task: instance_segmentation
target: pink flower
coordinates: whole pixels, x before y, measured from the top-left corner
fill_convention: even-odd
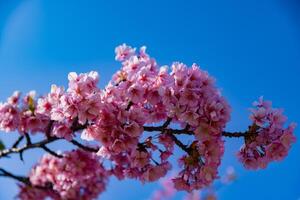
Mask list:
[[[115,51],[116,55],[115,59],[119,61],[123,61],[127,59],[131,56],[135,54],[135,48],[130,47],[130,46],[125,45],[127,44],[123,44],[121,45],[117,47],[116,47]]]
[[[102,133],[101,132],[100,128],[96,125],[91,125],[89,126],[85,129],[83,130],[81,135],[81,139],[89,141],[96,140],[100,139],[99,138],[98,135]]]
[[[17,105],[19,101],[21,94],[19,91],[15,91],[12,95],[13,96],[10,96],[7,100],[8,104],[15,105]]]
[[[97,153],[98,156],[109,159],[110,157],[110,153],[108,149],[103,146],[101,147],[100,147],[99,151]]]
[[[150,156],[147,152],[139,151],[134,151],[132,155],[133,159],[133,160],[131,164],[132,166],[140,168],[144,167],[145,165],[149,163]]]
[[[143,103],[143,99],[144,93],[145,92],[141,86],[137,85],[132,85],[128,90],[128,96],[131,102],[132,101],[134,103]]]
[[[149,168],[148,169],[143,175],[143,179],[146,181],[151,182],[155,181],[162,177],[166,175],[167,171],[168,169],[169,171],[169,166],[167,165],[160,165],[156,166],[153,166]]]
[[[250,114],[250,119],[256,124],[259,126],[262,126],[265,122],[264,120],[267,114],[267,110],[263,107],[259,108],[257,109],[259,110],[255,110],[251,111],[254,113],[251,115]]]
[[[11,104],[7,103],[3,103],[5,104],[0,104],[0,129],[6,132],[10,132],[15,130],[17,129],[20,122],[20,118],[19,109]]]
[[[126,149],[126,145],[125,147],[124,142],[118,139],[113,142],[115,143],[113,143],[111,148],[113,152],[117,154],[120,153]]]
[[[194,94],[196,93],[189,90],[185,90],[182,94],[179,100],[180,104],[183,105],[188,105],[190,107],[195,107],[198,103],[198,98],[197,94]]]
[[[30,180],[33,186],[44,186],[52,184],[53,188],[53,192],[58,195],[58,199],[78,199],[89,200],[97,198],[98,195],[105,190],[105,187],[107,182],[108,174],[102,165],[94,154],[89,153],[78,150],[77,151],[67,152],[63,153],[63,158],[58,158],[48,155],[43,156],[39,163],[33,168],[30,174]],[[32,189],[21,193],[22,197],[26,194],[28,197],[32,191]]]
[[[18,185],[20,190],[18,195],[18,199],[23,200],[44,200],[48,198],[50,198],[54,200],[61,200],[61,198],[54,192],[50,190],[45,190],[47,189],[42,190],[38,188],[33,187],[26,185]]]
[[[55,122],[53,126],[53,129],[51,133],[52,135],[60,138],[64,138],[68,140],[71,140],[73,138],[73,134],[71,128],[70,130],[70,125],[63,123]]]
[[[142,127],[135,122],[134,121],[128,124],[125,124],[123,129],[126,134],[132,137],[138,137],[142,134],[143,130],[143,127]]]
[[[287,154],[288,153],[288,149],[286,148],[285,147],[280,141],[276,141],[267,146],[265,152],[266,150],[266,156],[273,160],[279,161],[283,159]]]
[[[271,161],[279,161],[286,157],[290,148],[292,143],[294,143],[296,139],[293,134],[295,126],[294,124],[288,126],[288,128],[284,128],[284,122],[286,121],[286,117],[283,114],[282,110],[272,108],[270,102],[265,101],[260,97],[259,101],[254,103],[256,107],[252,110],[252,114],[250,117],[253,121],[254,125],[249,128],[249,134],[256,134],[255,137],[251,137],[247,140],[245,145],[238,154],[239,160],[243,163],[246,168],[253,169],[265,168]]]

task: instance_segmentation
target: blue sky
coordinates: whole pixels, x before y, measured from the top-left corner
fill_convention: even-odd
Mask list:
[[[262,95],[273,101],[275,106],[284,108],[289,120],[300,124],[299,104],[300,100],[299,88],[300,60],[300,4],[295,0],[267,0],[241,1],[237,0],[187,1],[161,1],[157,0],[147,1],[74,1],[9,0],[0,0],[0,101],[4,101],[16,88],[24,93],[34,88],[40,95],[48,92],[51,84],[66,85],[68,71],[85,72],[92,70],[98,71],[101,77],[100,86],[105,86],[113,73],[121,67],[114,59],[114,47],[124,42],[136,47],[146,45],[150,54],[162,65],[169,64],[173,61],[180,61],[190,64],[195,62],[217,79],[217,84],[233,107],[232,120],[228,125],[227,130],[244,130],[248,124],[248,109],[252,102]],[[234,156],[242,142],[237,139],[226,141],[226,151],[221,171],[231,164],[235,167],[239,176],[237,181],[219,191],[220,199],[238,200],[243,199],[297,200],[300,196],[299,184],[300,172],[299,141],[294,145],[289,155],[283,162],[271,164],[267,169],[254,172],[243,169]],[[119,182],[113,179],[110,183],[107,191],[100,198],[104,200],[128,199],[145,200],[157,186],[156,184],[141,184],[135,181]],[[25,154],[25,164],[15,159],[0,161],[0,165],[21,174],[25,174],[43,152],[33,151]],[[15,196],[17,189],[13,181],[0,178],[0,199],[10,200]],[[9,144],[17,135],[0,133],[0,138]],[[57,143],[54,147],[61,148],[63,144]],[[296,130],[296,135],[299,135],[299,126]],[[175,199],[181,199],[181,192]]]

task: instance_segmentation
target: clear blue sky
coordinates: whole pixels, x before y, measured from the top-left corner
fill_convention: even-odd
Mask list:
[[[66,85],[67,75],[69,71],[84,72],[97,69],[101,76],[101,86],[105,85],[120,65],[114,61],[114,47],[124,42],[134,46],[146,45],[150,54],[161,64],[169,64],[173,61],[181,61],[189,64],[196,62],[217,79],[217,83],[233,107],[232,120],[226,130],[244,130],[249,122],[247,109],[255,99],[262,95],[273,101],[275,106],[283,107],[290,120],[300,124],[299,104],[300,100],[299,88],[300,60],[300,3],[295,0],[259,0],[247,1],[233,0],[205,1],[201,0],[145,1],[91,1],[26,0],[22,1],[10,0],[0,0],[0,100],[4,101],[15,89],[26,92],[34,88],[40,94],[47,93],[51,84]],[[239,177],[236,182],[220,190],[219,195],[220,199],[235,200],[266,200],[297,200],[300,196],[299,182],[300,178],[300,141],[294,145],[287,159],[280,163],[271,164],[266,170],[255,172],[244,170],[234,156],[240,145],[240,140],[226,141],[226,152],[221,170],[232,164],[237,170]],[[135,181],[118,182],[112,179],[106,192],[101,196],[103,200],[118,200],[122,199],[145,200],[158,185],[152,184],[141,185]],[[17,159],[0,161],[1,166],[24,175],[41,153],[33,151],[25,155],[26,163],[24,164]],[[0,179],[0,200],[10,200],[15,196],[17,189],[13,181]],[[9,144],[16,135],[0,133],[0,137]],[[61,148],[62,144],[58,144],[54,147]],[[299,136],[299,126],[295,132]],[[176,199],[182,198],[180,193]]]

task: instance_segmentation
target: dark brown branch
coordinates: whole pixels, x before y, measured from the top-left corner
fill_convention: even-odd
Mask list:
[[[19,137],[16,141],[12,146],[12,148],[17,148],[20,143],[24,138],[24,136],[22,135],[20,136]]]
[[[189,154],[191,154],[191,150],[189,146],[184,144],[174,135],[186,134],[184,135],[193,135],[194,133],[191,129],[190,131],[190,126],[188,125],[183,129],[176,129],[168,128],[168,127],[172,120],[171,118],[168,118],[166,122],[161,126],[144,126],[144,131],[152,132],[156,132],[167,133],[172,138],[176,145]],[[234,137],[238,138],[239,137],[243,137],[245,138],[249,136],[250,132],[251,131],[243,132],[228,132],[224,131],[223,133],[222,131],[222,136],[226,137],[230,137],[230,138]]]
[[[194,133],[193,131],[189,130],[189,129],[188,125],[186,128],[182,129],[173,129],[162,126],[153,127],[151,126],[144,126],[144,131],[153,132],[161,132],[166,131],[170,133],[178,135],[182,134],[189,135],[193,135]],[[222,131],[222,136],[227,137],[244,137],[251,133],[247,132],[228,132],[224,131],[223,133]]]
[[[193,131],[189,130],[185,128],[186,129],[175,129],[167,128],[163,126],[153,127],[147,126],[142,127],[144,128],[144,131],[153,132],[157,131],[158,132],[167,131],[172,133],[173,134],[181,134],[192,135],[193,133]]]
[[[40,147],[50,154],[54,156],[59,158],[63,158],[63,155],[61,155],[57,153],[54,151],[53,151],[50,149],[45,145],[44,145]]]
[[[165,123],[161,126],[163,130],[164,129],[167,128],[171,122],[172,120],[172,118],[168,118]]]
[[[130,108],[133,104],[132,100],[131,102],[130,100],[125,110],[128,111],[129,111]]]
[[[59,155],[56,155],[56,153],[50,149],[46,147],[46,145],[58,140],[62,139],[61,138],[53,137],[51,136],[51,132],[54,121],[50,121],[45,132],[46,137],[48,138],[35,143],[32,143],[31,139],[28,133],[24,133],[23,137],[21,136],[10,149],[5,149],[1,151],[0,152],[0,158],[5,157],[6,157],[11,154],[19,153],[20,157],[20,158],[23,162],[23,152],[29,149],[40,148],[41,148],[53,155],[59,157]],[[88,125],[87,123],[83,125],[79,124],[75,119],[74,122],[71,128],[73,132],[75,132],[86,128]],[[93,152],[97,152],[97,150],[89,147],[85,147],[85,146],[77,142],[75,142],[75,144],[85,150],[91,151]],[[25,136],[26,140],[26,144],[23,146],[18,148],[18,146],[21,141]]]
[[[23,152],[24,151],[29,149],[40,148],[45,145],[53,142],[60,139],[61,138],[52,137],[43,140],[39,142],[28,144],[25,145],[19,148],[13,148],[7,149],[0,151],[0,158],[8,155],[11,154],[19,153],[22,154]]]
[[[76,132],[84,129],[88,127],[87,126],[89,125],[87,122],[84,124],[83,125],[78,123],[78,120],[75,120],[72,125],[71,130],[74,132]]]
[[[222,131],[222,136],[227,137],[231,137],[229,138],[236,137],[244,137],[248,134],[250,133],[246,132],[228,132],[224,131],[223,133]]]
[[[28,133],[26,132],[25,131],[24,135],[26,139],[26,144],[28,145],[32,144],[31,139]]]
[[[188,154],[192,153],[191,152],[189,147],[181,142],[174,134],[170,133],[169,134],[170,136],[177,146],[179,147]]]
[[[1,172],[0,176],[7,177],[14,179],[27,185],[30,185],[30,182],[28,177],[18,176],[11,173],[7,171],[2,168],[0,168],[0,172]]]
[[[28,177],[21,176],[15,175],[10,172],[9,172],[2,168],[0,168],[0,177],[4,177],[11,178],[20,182],[24,184],[38,189],[47,190],[53,190],[52,185],[42,186],[33,186],[30,181]]]
[[[51,120],[48,125],[46,129],[45,134],[49,139],[51,136],[52,127],[54,122],[55,121]]]
[[[191,153],[191,152],[188,146],[182,143],[175,135],[176,134],[185,134],[192,135],[193,133],[192,131],[188,130],[189,128],[189,126],[186,126],[186,128],[181,130],[179,129],[174,129],[168,128],[172,120],[172,118],[168,118],[165,123],[161,126],[156,127],[144,126],[144,131],[152,132],[157,131],[161,132],[161,134],[168,134],[172,139],[178,147],[179,147],[184,151],[189,154]]]
[[[80,148],[86,151],[93,152],[95,153],[98,152],[98,149],[86,146],[73,139],[73,140],[70,141],[71,143]]]

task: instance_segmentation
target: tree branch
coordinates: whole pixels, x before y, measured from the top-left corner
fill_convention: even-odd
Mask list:
[[[54,156],[59,158],[63,158],[63,155],[61,155],[55,152],[50,149],[45,145],[44,145],[40,147],[50,154]]]
[[[9,172],[2,168],[0,168],[0,177],[4,177],[11,178],[24,184],[38,189],[47,190],[53,190],[52,185],[41,186],[37,185],[36,186],[32,185],[28,177],[15,175],[10,172]]]
[[[93,152],[95,153],[98,152],[98,149],[86,146],[73,139],[73,140],[70,141],[72,144],[86,151]]]
[[[171,133],[177,135],[183,134],[188,135],[193,135],[194,133],[193,131],[189,130],[189,129],[188,125],[186,128],[182,129],[176,129],[168,128],[164,126],[156,126],[158,127],[152,126],[144,126],[144,131],[153,132],[159,132],[168,131],[166,132]],[[222,136],[227,137],[231,137],[229,138],[236,137],[245,137],[251,133],[247,131],[245,132],[231,132],[223,131],[222,134]]]
[[[0,176],[5,177],[13,178],[14,179],[27,185],[31,185],[28,177],[18,176],[11,173],[2,168],[0,168]]]
[[[153,132],[157,131],[158,132],[167,131],[172,133],[173,134],[180,134],[193,135],[194,133],[194,132],[185,128],[186,129],[173,129],[162,126],[154,127],[148,126],[144,126],[144,131]]]
[[[19,148],[15,148],[5,149],[1,151],[0,152],[0,158],[1,158],[10,154],[13,154],[18,153],[22,154],[23,152],[24,151],[29,149],[40,148],[45,145],[51,143],[60,139],[61,138],[51,137],[38,142],[29,144],[25,144],[25,145]]]
[[[27,146],[28,145],[32,144],[31,139],[28,133],[26,131],[24,134],[26,141]]]
[[[188,125],[183,129],[176,129],[168,128],[168,127],[172,120],[171,118],[168,118],[166,122],[163,125],[159,126],[144,126],[144,131],[153,132],[157,132],[166,133],[172,138],[176,145],[182,149],[184,151],[189,154],[191,153],[191,149],[188,146],[188,145],[183,144],[175,135],[185,134],[186,135],[193,135],[194,133],[194,131],[190,130],[190,126]],[[251,131],[241,132],[229,132],[223,131],[222,134],[222,136],[231,138],[236,137],[234,138],[242,137],[246,138],[247,137],[251,134]]]
[[[190,155],[191,152],[189,147],[181,142],[174,134],[170,133],[167,134],[172,138],[172,139],[178,147],[179,147],[188,154]]]
[[[24,136],[23,135],[19,136],[19,137],[12,146],[12,148],[17,148],[20,143],[24,138]]]
[[[250,133],[248,132],[228,132],[224,131],[223,133],[222,131],[222,136],[227,137],[231,137],[229,138],[236,137],[238,138],[239,137],[244,137],[248,135]]]

